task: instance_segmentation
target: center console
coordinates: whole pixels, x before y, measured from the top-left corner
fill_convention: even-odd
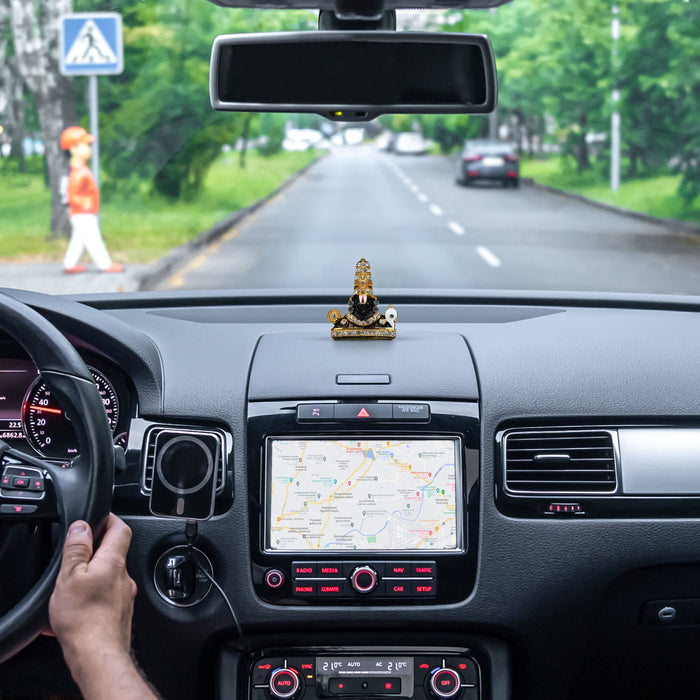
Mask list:
[[[478,412],[476,403],[424,401],[323,401],[250,402],[248,414],[249,486],[252,574],[256,593],[267,603],[289,605],[366,605],[443,604],[465,600],[473,587],[476,565],[476,527],[478,512]]]
[[[478,700],[480,684],[480,666],[467,649],[426,650],[418,653],[408,650],[380,653],[370,650],[349,649],[335,653],[318,650],[282,655],[264,653],[253,661],[249,672],[250,684],[250,700],[315,700],[319,697],[332,698],[358,698],[382,696],[420,700]]]

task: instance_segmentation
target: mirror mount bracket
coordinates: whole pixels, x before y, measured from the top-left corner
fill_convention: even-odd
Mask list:
[[[332,30],[341,31],[396,31],[396,14],[395,10],[383,11],[383,2],[377,3],[382,7],[377,15],[368,6],[367,10],[370,14],[364,14],[360,15],[357,11],[353,12],[348,11],[349,6],[353,4],[345,0],[336,0],[336,10],[319,10],[318,29],[324,31]],[[365,3],[369,6],[374,3]],[[340,5],[343,9],[339,10]]]

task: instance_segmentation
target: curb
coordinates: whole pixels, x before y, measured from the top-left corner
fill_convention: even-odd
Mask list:
[[[542,191],[546,191],[564,196],[599,208],[605,210],[660,226],[666,227],[676,231],[693,235],[700,235],[700,226],[691,223],[669,218],[657,217],[627,209],[595,200],[582,195],[535,182],[533,178],[521,178],[521,183]]]
[[[178,267],[184,263],[187,258],[200,249],[209,245],[214,242],[234,226],[238,224],[265,204],[270,200],[289,186],[327,154],[322,154],[292,175],[267,196],[246,207],[238,210],[225,219],[216,223],[209,229],[193,239],[178,246],[157,261],[145,272],[137,277],[137,291],[151,291],[152,287],[159,283]]]

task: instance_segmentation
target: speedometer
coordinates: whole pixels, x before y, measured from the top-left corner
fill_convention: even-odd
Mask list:
[[[32,385],[25,396],[22,411],[24,432],[29,443],[44,457],[60,459],[72,458],[78,454],[78,443],[76,434],[63,409],[44,381],[39,377]],[[100,371],[90,367],[90,371],[94,379],[104,406],[109,426],[113,433],[117,426],[119,414],[119,405],[116,393],[111,383]]]

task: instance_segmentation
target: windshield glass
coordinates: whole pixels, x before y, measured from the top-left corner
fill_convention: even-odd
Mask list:
[[[213,111],[209,101],[209,58],[214,37],[226,33],[318,30],[317,11],[226,9],[202,0],[147,0],[123,2],[52,0],[0,0],[0,286],[56,293],[200,289],[349,289],[359,259],[370,261],[375,288],[550,290],[700,294],[700,93],[698,85],[700,7],[696,1],[517,0],[492,10],[398,11],[398,31],[487,33],[493,45],[499,76],[499,105],[491,115],[387,115],[366,123],[343,123],[308,114],[230,113]]]

